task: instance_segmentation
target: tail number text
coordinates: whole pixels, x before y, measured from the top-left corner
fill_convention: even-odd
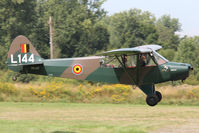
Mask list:
[[[34,56],[32,53],[28,58],[28,55],[26,54],[21,55],[20,53],[17,57],[17,58],[18,59],[14,58],[13,54],[11,54],[11,63],[15,64],[20,63],[18,64],[23,63],[33,63],[34,61]],[[16,59],[16,60],[15,61],[15,59]]]

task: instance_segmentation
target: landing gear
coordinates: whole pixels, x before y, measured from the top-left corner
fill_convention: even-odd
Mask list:
[[[14,76],[12,78],[13,81],[16,81],[17,79],[21,74],[19,74],[21,73],[17,74]]]
[[[152,94],[148,95],[146,99],[146,103],[150,106],[155,106],[156,105],[161,101],[162,97],[161,93],[159,91],[155,91],[154,94]]]
[[[147,95],[146,99],[146,103],[150,106],[155,106],[156,105],[161,101],[162,97],[161,93],[159,91],[155,91],[155,85],[154,84],[151,84],[147,85],[142,85],[138,87]]]
[[[148,95],[146,99],[146,103],[150,106],[154,106],[158,103],[158,99],[157,95],[153,94],[149,95]]]
[[[17,79],[16,75],[15,77],[14,75],[12,78],[13,81],[16,81]]]

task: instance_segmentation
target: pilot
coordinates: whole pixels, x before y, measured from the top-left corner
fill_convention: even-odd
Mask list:
[[[146,66],[146,56],[145,55],[141,55],[140,62],[140,66],[142,67]]]
[[[102,58],[100,61],[100,65],[104,65],[105,62]]]
[[[126,67],[127,65],[127,56],[128,55],[124,54],[123,59],[123,63]]]

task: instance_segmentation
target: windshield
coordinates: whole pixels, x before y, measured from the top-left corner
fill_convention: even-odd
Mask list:
[[[153,52],[154,56],[157,63],[160,65],[165,63],[169,61],[168,60],[158,53],[154,51]]]

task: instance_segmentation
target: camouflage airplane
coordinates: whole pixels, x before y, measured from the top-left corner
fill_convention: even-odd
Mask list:
[[[125,48],[104,52],[101,56],[83,57],[75,58],[53,59],[45,59],[41,58],[39,54],[28,39],[23,36],[17,36],[13,41],[9,50],[7,60],[8,68],[12,70],[21,74],[25,74],[29,73],[34,74],[51,76],[74,79],[83,80],[102,82],[106,82],[116,84],[136,85],[147,95],[146,99],[146,103],[151,106],[155,105],[161,101],[162,97],[161,93],[155,90],[155,84],[165,82],[167,81],[184,80],[189,76],[189,71],[194,69],[190,64],[170,62],[162,56],[155,51],[161,49],[161,46],[157,45],[147,45],[131,48]],[[14,77],[13,80],[17,80],[17,77]]]

